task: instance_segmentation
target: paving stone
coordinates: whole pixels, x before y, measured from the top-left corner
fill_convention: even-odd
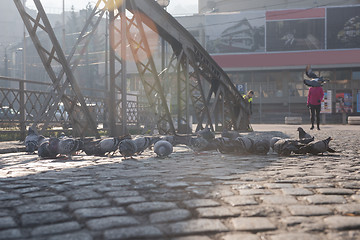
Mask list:
[[[9,229],[5,230],[0,230],[0,238],[1,240],[18,239],[22,237],[21,231],[18,229]]]
[[[71,231],[79,230],[82,227],[76,222],[64,222],[66,223],[61,223],[36,227],[31,231],[31,235],[35,237],[37,236],[41,236],[53,234],[65,233]]]
[[[190,208],[205,207],[209,207],[220,206],[221,204],[216,201],[215,201],[211,199],[191,199],[193,200],[188,200],[183,202],[186,206]]]
[[[309,218],[308,217],[300,216],[292,216],[290,217],[285,217],[280,219],[280,223],[281,222],[287,226],[294,226],[299,225],[308,221],[309,221]]]
[[[271,195],[267,196],[263,196],[259,197],[265,204],[282,205],[293,204],[297,204],[298,202],[293,196],[275,195]]]
[[[206,233],[221,232],[228,231],[227,227],[219,220],[217,219],[195,219],[197,220],[192,220],[170,224],[167,229],[172,234],[193,234]]]
[[[331,232],[326,235],[326,239],[337,240],[356,240],[360,239],[360,230],[351,231],[351,230],[349,231]]]
[[[20,195],[19,194],[9,193],[3,193],[1,194],[0,195],[0,201],[12,200],[16,199],[20,199]]]
[[[270,189],[283,189],[294,188],[294,185],[293,184],[285,183],[267,183],[265,184],[264,185],[264,186]]]
[[[158,211],[172,209],[177,207],[177,205],[175,203],[171,202],[145,202],[143,203],[138,203],[132,204],[128,206],[128,209],[134,213],[138,214],[141,213],[153,212]]]
[[[15,193],[19,193],[23,194],[28,193],[39,191],[41,189],[38,187],[26,187],[28,188],[23,188],[15,189],[14,191]]]
[[[265,189],[242,189],[240,190],[239,191],[240,195],[267,195],[274,194],[270,191]]]
[[[281,233],[283,234],[279,234],[270,236],[270,240],[307,240],[321,240],[323,239],[322,236],[313,234],[305,233]]]
[[[92,240],[93,238],[90,233],[84,232],[79,232],[75,233],[71,233],[60,235],[53,236],[48,238],[50,240]]]
[[[70,218],[72,217],[65,213],[52,211],[50,212],[32,213],[28,213],[21,215],[20,219],[23,226],[29,226],[40,225],[56,223],[66,221],[72,219]]]
[[[105,207],[110,206],[110,204],[109,200],[105,199],[98,199],[94,200],[90,200],[78,201],[74,201],[69,203],[69,208],[73,210],[82,208],[97,207]]]
[[[190,185],[185,182],[168,182],[170,183],[165,183],[165,186],[171,188],[177,188],[186,187]]]
[[[106,192],[105,195],[111,197],[132,197],[137,196],[139,195],[138,191],[108,191],[110,192]]]
[[[181,221],[187,219],[191,217],[191,215],[190,211],[183,209],[175,209],[173,210],[166,211],[160,212],[158,212],[150,214],[149,218],[151,223],[163,223],[168,222]]]
[[[77,200],[82,200],[97,199],[102,197],[102,195],[98,193],[91,190],[83,189],[79,189],[81,190],[75,190],[70,192],[66,192],[66,196],[72,200],[79,201]]]
[[[260,240],[262,239],[258,236],[254,234],[238,233],[231,233],[233,234],[228,234],[224,236],[221,237],[221,240],[252,240]]]
[[[314,195],[310,196],[307,196],[303,198],[308,201],[311,204],[336,204],[345,203],[347,202],[345,198],[343,196],[333,195]]]
[[[253,196],[243,196],[235,195],[237,196],[232,196],[224,197],[221,199],[228,203],[232,205],[233,206],[240,206],[253,205],[257,205],[258,203]]]
[[[355,229],[359,229],[360,227],[360,217],[356,217],[350,216],[352,217],[342,216],[332,216],[324,219],[325,224],[331,229],[342,230]]]
[[[125,205],[135,203],[139,203],[144,202],[147,200],[144,197],[140,196],[134,196],[132,197],[127,197],[115,198],[114,201],[115,202],[119,205]]]
[[[346,215],[346,214],[350,216],[355,215],[360,215],[360,204],[353,203],[351,204],[337,205],[336,208],[336,210],[340,213],[344,215]]]
[[[307,189],[301,188],[286,188],[282,189],[282,192],[287,195],[300,196],[312,195],[315,194],[311,191]]]
[[[260,217],[237,217],[239,218],[235,218],[231,219],[231,222],[236,230],[245,231],[256,231],[254,232],[261,231],[276,230],[277,228],[275,225],[266,218]]]
[[[101,217],[117,215],[124,215],[127,213],[125,209],[120,207],[111,207],[107,208],[103,207],[105,208],[84,208],[75,210],[74,214],[79,218],[88,218]]]
[[[319,188],[321,189],[317,189],[317,192],[321,193],[319,194],[332,195],[349,195],[354,194],[354,191],[349,189],[337,188]]]
[[[201,236],[195,235],[193,236],[179,237],[171,238],[171,240],[210,240],[212,239],[206,236]]]
[[[140,224],[139,223],[135,218],[127,216],[111,216],[113,217],[108,217],[93,219],[86,222],[87,227],[91,229],[92,230],[102,230],[117,227],[122,227],[134,225]]]
[[[215,218],[230,217],[234,217],[240,215],[241,211],[241,209],[228,207],[222,206],[218,206],[220,207],[215,207],[197,208],[196,210],[201,218]]]
[[[5,217],[0,217],[0,229],[5,229],[10,228],[18,226],[17,225],[13,218],[9,216],[3,216]]]
[[[356,201],[360,202],[360,195],[352,195],[351,198],[352,199]]]
[[[163,237],[163,233],[157,228],[152,226],[144,226],[140,227],[132,227],[117,229],[110,230],[106,230],[104,233],[104,239],[136,239],[145,238],[149,239],[153,238],[157,239]]]
[[[19,205],[16,209],[18,213],[22,214],[26,213],[41,212],[45,212],[62,210],[64,207],[64,205],[62,204],[52,204],[48,203],[50,204],[31,204],[20,206]]]
[[[328,207],[322,206],[304,205],[294,205],[292,206],[288,206],[288,208],[291,214],[295,216],[313,216],[324,215],[328,215],[332,214],[332,212]]]
[[[33,200],[39,203],[50,203],[63,202],[68,200],[65,196],[57,195],[55,196],[41,197],[33,198]]]

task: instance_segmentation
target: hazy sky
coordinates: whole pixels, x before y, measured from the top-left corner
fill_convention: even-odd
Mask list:
[[[198,4],[196,0],[170,0],[170,3],[167,9],[169,13],[170,13],[174,15],[187,15],[198,12],[197,11],[197,6]],[[62,5],[63,1],[61,0],[41,0],[41,3],[48,13],[60,13],[62,10]],[[65,0],[65,8],[66,12],[71,10],[71,6],[74,6],[75,10],[77,10],[84,9],[89,1],[94,6],[97,1],[95,0]],[[27,1],[26,6],[30,8],[33,8],[33,1]]]

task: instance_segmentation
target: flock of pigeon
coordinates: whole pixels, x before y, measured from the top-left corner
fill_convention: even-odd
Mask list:
[[[241,136],[237,131],[223,131],[220,137],[215,138],[215,133],[208,128],[196,132],[196,136],[187,135],[183,136],[176,135],[159,137],[149,137],[145,136],[132,139],[130,135],[100,139],[77,139],[63,135],[58,138],[54,137],[46,138],[41,135],[37,135],[30,127],[24,142],[28,153],[35,153],[36,150],[40,158],[55,158],[59,156],[67,156],[71,160],[71,156],[81,151],[88,155],[99,156],[113,156],[118,152],[125,158],[132,158],[151,148],[157,156],[161,158],[169,156],[173,151],[173,146],[180,145],[184,145],[190,148],[195,152],[210,151],[214,150],[224,154],[249,154],[266,155],[271,149],[278,154],[284,156],[288,156],[293,153],[296,154],[312,154],[316,155],[335,151],[329,147],[330,137],[324,140],[316,141],[299,126],[299,139],[288,139],[276,137],[269,139],[253,139],[247,136]]]

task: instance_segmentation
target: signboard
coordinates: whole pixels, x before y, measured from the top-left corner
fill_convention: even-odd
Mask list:
[[[358,91],[357,96],[357,112],[360,112],[360,91]]]
[[[332,92],[333,91],[329,90],[325,92],[324,93],[324,97],[322,102],[321,103],[321,111],[322,113],[326,113],[331,114],[332,112]]]
[[[352,111],[352,95],[351,93],[339,92],[340,93],[336,93],[336,113],[351,113]]]

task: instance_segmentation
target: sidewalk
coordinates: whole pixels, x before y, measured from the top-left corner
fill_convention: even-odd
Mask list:
[[[23,152],[0,154],[0,239],[126,239],[233,240],[237,239],[252,240],[337,239],[360,239],[360,126],[352,125],[322,125],[320,131],[308,130],[310,126],[302,125],[303,128],[317,139],[332,137],[331,147],[341,152],[330,155],[318,156],[307,155],[284,157],[271,153],[265,156],[246,155],[242,156],[221,154],[217,152],[207,152],[196,154],[184,147],[176,147],[170,158],[164,159],[155,158],[153,152],[148,151],[134,160],[123,160],[118,154],[111,158],[80,155],[74,156],[72,161],[60,159],[38,159],[36,155],[29,155]],[[271,125],[253,124],[254,132],[248,135],[258,137],[285,136],[297,138],[297,125]]]

